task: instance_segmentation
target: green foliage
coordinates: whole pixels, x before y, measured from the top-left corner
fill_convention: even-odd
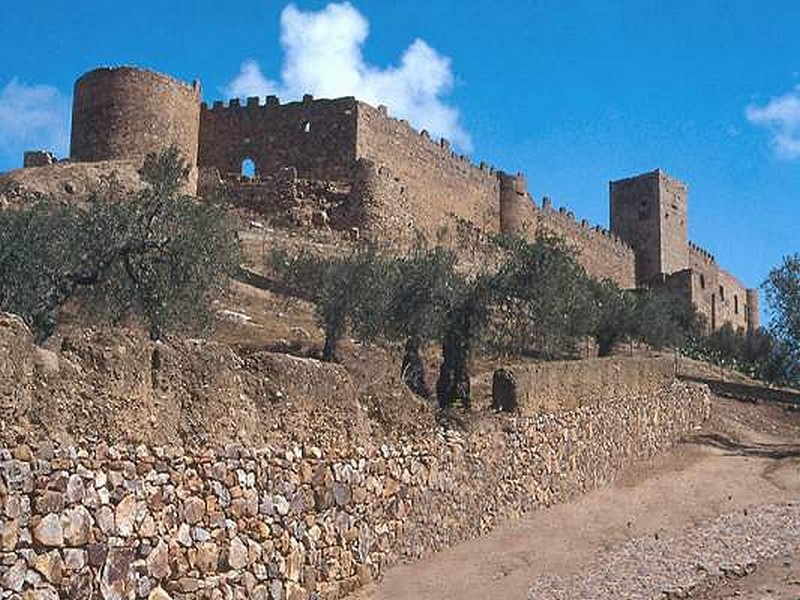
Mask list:
[[[445,301],[445,317],[438,337],[442,347],[442,361],[436,386],[436,394],[441,408],[459,406],[469,410],[471,405],[470,386],[470,365],[472,351],[484,335],[490,322],[491,309],[498,296],[498,289],[492,276],[482,272],[472,275],[463,275],[456,272],[450,280]]]
[[[775,339],[775,349],[773,353],[773,368],[779,371],[781,381],[795,385],[800,385],[800,253],[783,257],[783,262],[772,270],[764,283],[764,289],[772,317],[769,328]]]
[[[271,267],[279,279],[295,293],[311,300],[315,305],[325,333],[325,345],[323,351],[323,360],[335,362],[338,343],[350,324],[366,338],[373,338],[383,326],[382,321],[387,311],[386,306],[389,300],[386,283],[389,278],[389,264],[381,255],[377,247],[371,244],[359,244],[341,256],[323,256],[306,251],[293,256],[280,249],[273,252],[271,258]]]
[[[593,295],[596,313],[592,335],[597,342],[599,356],[606,356],[610,354],[617,343],[632,339],[635,335],[635,327],[637,316],[637,298],[635,293],[620,288],[615,283],[608,281],[590,283]]]
[[[570,351],[574,340],[592,332],[597,318],[597,304],[593,295],[593,284],[561,238],[549,235],[540,235],[532,242],[514,237],[501,236],[496,242],[504,252],[503,261],[491,284],[497,300],[496,325],[494,343],[496,347],[518,353],[534,354],[547,358],[554,358]]]
[[[40,201],[17,211],[8,210],[0,212],[0,309],[20,315],[35,332],[39,340],[48,337],[55,327],[58,310],[70,295],[70,274],[77,272],[79,262],[75,252],[80,229],[85,224],[85,215],[69,206]]]
[[[764,285],[767,302],[772,314],[770,329],[785,353],[787,365],[790,370],[790,378],[797,380],[800,360],[800,253],[784,257],[782,264],[771,271]]]
[[[406,341],[401,370],[401,376],[410,389],[422,397],[430,398],[431,391],[426,381],[422,353],[425,347],[431,340],[438,339],[447,319],[447,311],[456,281],[455,267],[456,259],[453,253],[440,247],[429,249],[419,242],[408,255],[394,257],[386,273],[390,276],[385,284],[388,295],[388,302],[385,307],[385,313],[380,321],[381,326],[373,333],[388,340]]]
[[[428,343],[441,343],[442,359],[436,384],[436,396],[442,408],[470,407],[470,365],[472,352],[483,343],[505,352],[534,354],[552,359],[574,349],[575,340],[591,334],[598,339],[603,353],[608,353],[618,340],[639,339],[658,347],[679,343],[700,325],[693,307],[688,302],[665,291],[627,292],[608,282],[599,283],[590,279],[561,238],[541,234],[534,242],[510,237],[489,237],[475,234],[474,229],[465,229],[473,252],[458,264],[452,251],[418,244],[407,254],[399,255],[377,249],[374,245],[361,245],[340,256],[318,256],[305,251],[293,257],[282,251],[273,253],[272,266],[279,279],[293,292],[314,301],[327,338],[322,358],[335,361],[336,343],[348,328],[359,338],[405,344],[401,377],[420,396],[432,395],[424,376],[422,352]]]
[[[654,289],[637,292],[635,306],[629,334],[631,338],[645,343],[655,348],[679,347],[691,336],[697,336],[704,330],[703,320],[690,301],[683,296],[665,289]]]
[[[131,316],[142,318],[148,323],[152,338],[158,338],[168,329],[196,330],[210,323],[212,300],[223,288],[239,261],[239,248],[234,227],[222,209],[213,204],[198,202],[180,192],[188,174],[188,168],[173,148],[161,154],[148,156],[141,171],[146,187],[141,193],[130,196],[113,187],[93,197],[86,207],[48,202],[40,202],[19,210],[0,212],[0,309],[19,313],[43,340],[52,333],[64,305],[73,300],[84,311],[119,322]]]
[[[684,354],[693,358],[730,368],[754,378],[776,383],[786,383],[786,356],[780,343],[769,332],[762,330],[752,334],[746,334],[741,328],[737,331],[727,323],[719,329],[707,335],[690,338],[681,349]]]

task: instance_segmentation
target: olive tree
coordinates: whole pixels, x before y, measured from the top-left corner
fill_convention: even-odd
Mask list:
[[[358,328],[365,338],[374,337],[382,326],[381,321],[386,311],[387,293],[386,285],[388,265],[375,245],[367,243],[356,245],[340,255],[322,255],[305,250],[291,256],[285,249],[277,249],[271,254],[270,265],[276,277],[289,289],[290,293],[306,298],[313,302],[325,335],[322,359],[329,362],[337,361],[338,343],[349,326]]]
[[[763,286],[766,293],[766,298],[772,317],[769,328],[776,340],[775,361],[782,365],[782,380],[794,383],[800,382],[800,253],[784,257],[781,265],[771,270]]]
[[[500,236],[496,241],[505,252],[504,261],[492,280],[498,314],[495,343],[515,353],[531,353],[547,358],[553,358],[563,353],[574,340],[591,332],[596,318],[591,282],[569,248],[560,237],[541,233],[533,242],[515,237]]]
[[[239,247],[235,228],[226,213],[213,203],[199,201],[182,193],[190,169],[174,148],[157,155],[148,155],[140,172],[145,187],[138,193],[126,193],[114,186],[93,195],[86,206],[62,203],[55,199],[47,199],[19,209],[0,212],[0,308],[20,314],[42,340],[52,334],[64,306],[71,303],[97,317],[120,322],[131,316],[141,318],[148,324],[151,336],[156,339],[169,329],[200,329],[211,321],[213,300],[223,289],[239,261]]]

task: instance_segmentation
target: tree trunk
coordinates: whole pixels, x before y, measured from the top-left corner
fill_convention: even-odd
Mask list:
[[[421,352],[422,342],[418,336],[411,336],[406,340],[405,349],[401,370],[401,376],[405,384],[416,394],[426,399],[430,399],[431,391],[426,381],[424,363],[422,359]]]
[[[441,408],[446,408],[460,402],[464,409],[470,409],[469,344],[465,339],[456,334],[446,334],[442,342],[443,358],[437,382],[437,398]]]
[[[337,359],[336,354],[337,337],[331,329],[326,328],[326,332],[322,358],[323,362],[336,362]]]

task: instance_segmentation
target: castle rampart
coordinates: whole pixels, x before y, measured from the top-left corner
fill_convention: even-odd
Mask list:
[[[563,237],[576,252],[578,260],[589,275],[599,280],[608,279],[625,289],[636,288],[635,255],[634,250],[620,238],[609,231],[599,227],[591,227],[586,220],[579,222],[571,212],[553,209],[550,203],[544,204],[539,211],[540,227]]]
[[[527,190],[527,182],[522,174],[511,175],[503,172],[498,172],[499,188],[500,229],[502,233],[524,237],[534,233],[537,227],[537,220],[534,203]]]
[[[241,174],[243,162],[248,159],[254,161],[256,174],[264,177],[272,175],[287,166],[295,167],[302,178],[346,181],[350,179],[356,156],[356,101],[352,97],[333,100],[316,100],[307,95],[303,101],[282,104],[274,97],[269,97],[264,105],[256,98],[250,98],[243,106],[236,98],[227,105],[216,101],[211,108],[203,104],[201,111],[199,145],[199,168],[216,168],[224,176]]]
[[[668,284],[693,300],[715,329],[725,322],[752,330],[758,325],[758,295],[719,267],[712,255],[688,240],[688,191],[686,185],[660,169],[610,183],[610,231],[592,226],[566,209],[555,210],[546,197],[539,208],[528,192],[524,174],[511,175],[454,153],[447,139],[433,140],[427,132],[414,130],[407,121],[390,117],[387,107],[373,107],[352,97],[316,100],[308,94],[299,102],[283,103],[275,96],[201,104],[199,83],[188,85],[162,74],[131,67],[101,68],[84,74],[75,84],[71,160],[81,162],[120,160],[140,162],[147,153],[175,145],[201,174],[201,194],[223,188],[234,204],[275,216],[293,215],[289,221],[349,229],[355,227],[370,237],[406,242],[421,233],[431,241],[442,238],[460,218],[489,233],[501,232],[531,237],[544,230],[564,237],[589,275],[614,281],[624,289]],[[28,153],[25,165],[46,164],[54,159],[44,152]]]
[[[447,215],[457,215],[490,232],[500,232],[499,183],[494,169],[472,165],[468,160],[453,153],[447,141],[434,142],[427,134],[414,130],[408,123],[389,117],[384,109],[377,109],[359,101],[358,110],[357,156],[373,160],[378,166],[383,165],[389,166],[396,177],[404,183],[410,195],[425,203],[432,218],[441,223]]]
[[[98,68],[87,73],[77,80],[74,89],[70,159],[79,162],[94,162],[106,160],[142,160],[146,155],[175,145],[193,167],[197,161],[200,101],[200,83],[189,85],[162,74],[132,67]]]

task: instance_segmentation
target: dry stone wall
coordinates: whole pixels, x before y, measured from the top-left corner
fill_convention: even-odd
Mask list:
[[[62,443],[52,438],[21,433],[0,448],[0,586],[6,599],[226,598],[297,599],[340,598],[381,574],[388,565],[404,559],[417,558],[485,532],[504,519],[572,497],[611,480],[621,468],[667,447],[707,419],[710,408],[707,388],[673,381],[663,363],[598,361],[584,363],[589,388],[580,390],[580,377],[563,365],[541,366],[539,376],[549,380],[566,374],[576,381],[556,410],[524,410],[511,415],[486,416],[471,432],[437,429],[400,440],[380,442],[357,436],[315,434],[330,409],[324,398],[311,396],[301,403],[302,389],[311,394],[313,362],[260,353],[238,362],[221,351],[162,351],[155,383],[140,380],[140,367],[121,369],[119,357],[133,353],[134,366],[154,356],[126,345],[104,344],[94,352],[78,344],[76,351],[103,374],[91,383],[101,387],[111,377],[117,404],[123,388],[158,386],[162,413],[169,416],[168,399],[172,396],[184,407],[198,402],[197,423],[214,400],[207,395],[224,394],[226,404],[246,395],[255,406],[279,403],[285,394],[297,408],[297,418],[278,420],[269,444],[222,443],[212,434],[191,444],[115,443],[104,426]],[[34,350],[17,367],[0,370],[1,381],[34,381],[33,390],[18,402],[29,402],[39,387],[53,379],[42,378],[42,372],[55,369],[53,357]],[[7,360],[24,325],[4,316],[0,350]],[[348,392],[347,375],[337,366],[321,375],[334,381],[338,396]],[[242,371],[273,374],[267,378],[242,376]],[[275,388],[283,372],[283,393]],[[186,374],[173,382],[172,371]],[[601,385],[616,378],[616,388]],[[269,427],[267,406],[262,426]],[[225,412],[207,418],[225,418]]]
[[[521,414],[531,415],[562,410],[569,410],[588,404],[624,397],[641,397],[656,394],[670,385],[676,378],[676,359],[669,357],[649,358],[627,358],[612,357],[592,360],[546,362],[522,365],[501,369],[495,374],[495,383],[500,379],[508,382],[513,389],[503,391],[494,386],[494,405],[502,407],[507,403],[497,396],[504,393],[513,395],[517,411]]]
[[[567,499],[610,480],[626,463],[652,455],[705,420],[709,402],[703,390],[676,384],[649,397],[611,401],[562,412],[510,418],[502,429],[468,436],[441,431],[427,443],[352,449],[336,454],[313,446],[251,449],[238,446],[190,453],[176,447],[156,448],[94,444],[70,447],[20,445],[0,451],[0,549],[0,582],[10,598],[68,598],[339,598],[374,578],[398,559],[419,557],[490,529],[501,519]]]

